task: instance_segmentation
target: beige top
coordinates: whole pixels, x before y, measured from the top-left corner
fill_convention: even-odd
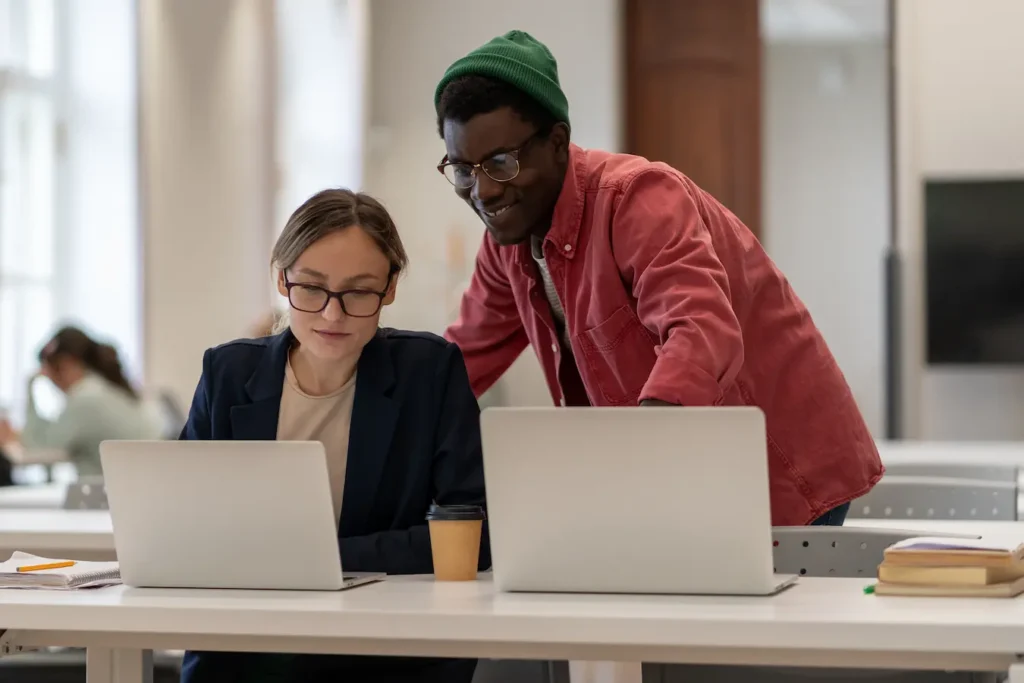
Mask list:
[[[312,396],[302,391],[296,379],[289,359],[287,364],[278,420],[277,440],[294,441],[320,441],[325,447],[330,487],[336,524],[340,519],[346,469],[352,409],[354,400],[356,380],[356,374],[339,390],[325,396]]]

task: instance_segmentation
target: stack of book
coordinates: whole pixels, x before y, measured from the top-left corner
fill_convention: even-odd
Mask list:
[[[1014,597],[1024,592],[1024,544],[993,542],[989,540],[921,537],[908,539],[886,549],[883,562],[878,569],[878,581],[873,592],[878,595],[977,597]]]

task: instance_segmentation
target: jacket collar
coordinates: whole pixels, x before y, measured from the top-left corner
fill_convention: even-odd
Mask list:
[[[379,329],[373,339],[364,347],[357,366],[357,378],[351,422],[340,532],[343,536],[355,533],[366,526],[389,451],[398,415],[398,406],[391,396],[396,381],[394,367],[386,339],[387,332]],[[251,402],[233,406],[230,412],[234,440],[275,440],[276,436],[288,353],[295,340],[289,329],[266,340],[266,352],[244,387]]]
[[[244,386],[250,402],[232,406],[230,412],[233,440],[275,440],[278,426],[278,416],[283,389],[283,385],[288,354],[294,339],[290,329],[279,334],[265,339],[266,350]]]
[[[551,226],[544,241],[551,242],[556,252],[562,256],[571,260],[576,255],[585,203],[587,171],[587,151],[570,142],[569,159],[562,187],[553,213]],[[521,265],[532,268],[531,244],[527,242],[518,246],[517,259]]]
[[[262,360],[257,366],[245,385],[246,391],[253,402],[259,402],[275,398],[279,403],[283,388],[283,380],[289,352],[295,340],[290,328],[281,333],[266,338],[267,350]]]
[[[274,399],[279,403],[283,390],[284,375],[289,352],[296,340],[289,328],[283,332],[266,339],[267,352],[246,383],[245,390],[254,403]],[[386,340],[387,332],[379,328],[375,335],[364,348],[358,362],[357,397],[361,389],[375,393],[388,393],[395,383],[394,366],[388,350]]]

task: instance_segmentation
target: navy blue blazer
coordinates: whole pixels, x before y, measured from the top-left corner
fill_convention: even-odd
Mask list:
[[[485,504],[478,403],[473,395],[461,353],[456,346],[433,334],[381,329],[363,350],[358,365],[339,533],[342,566],[346,572],[429,573],[433,571],[429,535],[424,517],[432,500],[442,504]],[[237,340],[209,350],[204,354],[202,374],[181,439],[197,440],[275,440],[287,358],[295,339],[290,331],[268,338]],[[490,567],[489,543],[485,532],[481,548],[480,569]]]

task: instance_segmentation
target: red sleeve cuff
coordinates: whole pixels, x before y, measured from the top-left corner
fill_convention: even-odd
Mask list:
[[[724,399],[724,393],[717,379],[702,369],[666,355],[661,355],[657,360],[651,373],[641,392],[639,400],[656,399],[682,406],[711,406],[720,405]]]

